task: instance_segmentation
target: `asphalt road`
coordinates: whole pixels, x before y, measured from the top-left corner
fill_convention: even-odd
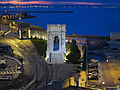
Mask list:
[[[3,38],[5,39],[1,39],[0,42],[3,43],[10,45],[14,51],[13,51],[15,54],[20,56],[24,58],[24,63],[23,61],[24,65],[23,64],[24,68],[24,72],[23,75],[30,77],[31,81],[24,86],[23,84],[18,88],[22,88],[24,90],[33,90],[37,88],[35,87],[39,88],[42,87],[46,85],[46,78],[46,76],[48,80],[47,81],[49,81],[50,80],[52,76],[50,68],[47,68],[47,77],[46,74],[46,63],[42,60],[35,47],[30,40],[26,40],[10,39],[11,38],[7,39]],[[24,77],[23,80],[25,80]],[[49,67],[48,64],[47,66]],[[38,83],[40,84],[37,84]]]
[[[102,66],[104,70],[105,79],[107,79],[105,81],[107,86],[113,86],[114,84],[112,76],[109,69],[110,69],[107,62],[103,62],[105,63],[102,63]]]

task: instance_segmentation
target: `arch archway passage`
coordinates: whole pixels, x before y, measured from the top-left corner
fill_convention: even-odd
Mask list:
[[[27,39],[31,38],[30,31],[30,24],[28,23],[23,23],[19,22],[17,23],[18,25],[18,33],[19,39]]]
[[[54,38],[54,46],[53,51],[59,50],[59,38],[60,37],[56,36]]]

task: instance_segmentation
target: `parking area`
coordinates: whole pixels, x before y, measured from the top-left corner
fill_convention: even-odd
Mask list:
[[[88,80],[98,80],[99,76],[98,64],[98,60],[93,59],[92,58],[88,64]]]
[[[91,59],[88,64],[88,71],[87,75],[88,79],[88,87],[93,88],[94,88],[94,89],[98,87],[98,86],[100,75],[98,64],[99,63],[98,60],[94,59]]]
[[[108,63],[110,72],[114,83],[116,85],[120,84],[120,80],[118,80],[118,77],[120,77],[120,61],[118,62],[117,62],[113,61],[115,62],[110,62]]]

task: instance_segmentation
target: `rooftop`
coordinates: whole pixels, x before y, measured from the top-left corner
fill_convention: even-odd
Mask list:
[[[81,37],[94,38],[109,38],[109,36],[95,36],[83,35],[76,35],[76,33],[71,34],[73,35],[66,35],[66,37]]]

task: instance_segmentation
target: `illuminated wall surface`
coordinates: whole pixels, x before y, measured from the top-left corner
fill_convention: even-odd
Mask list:
[[[86,87],[87,79],[86,71],[81,71],[80,75],[81,75],[78,80],[79,84],[79,87]],[[77,84],[75,80],[75,79],[74,75],[73,77],[71,77],[67,79],[63,82],[63,84],[62,88],[66,88],[70,86],[77,86]]]
[[[79,86],[82,87],[86,87],[87,78],[86,71],[81,71],[81,74],[80,72],[81,77],[79,79]]]
[[[44,39],[47,40],[47,35],[46,30],[43,29],[43,28],[36,26],[32,26],[30,27],[31,31],[31,37],[34,38],[36,37],[40,39]]]
[[[46,40],[47,39],[46,32],[40,32],[40,30],[31,30],[31,35],[34,39],[36,37],[40,39],[45,39]]]

